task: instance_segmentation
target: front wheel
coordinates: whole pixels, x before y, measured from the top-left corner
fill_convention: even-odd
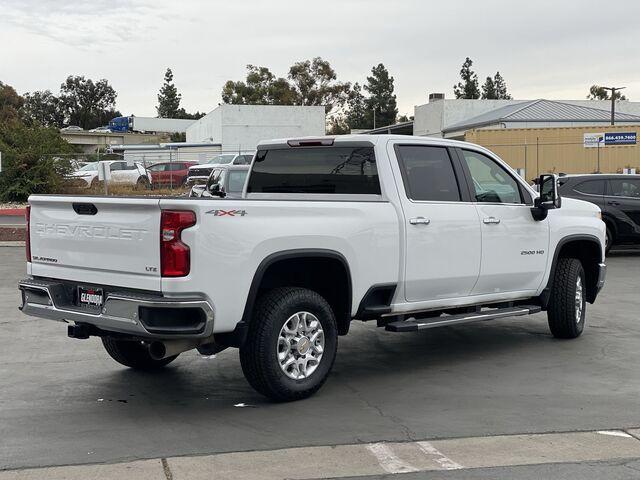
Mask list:
[[[240,348],[240,360],[245,377],[254,389],[273,400],[280,401],[289,401],[307,398],[319,390],[327,378],[335,360],[337,348],[337,331],[334,313],[325,299],[316,292],[302,288],[285,287],[269,291],[258,300],[245,344]]]
[[[605,253],[605,255],[609,253],[613,245],[614,241],[614,237],[613,233],[609,227],[608,225],[606,228]]]
[[[584,330],[586,314],[586,286],[584,269],[581,262],[574,258],[560,258],[555,271],[551,295],[547,312],[549,325],[551,332],[556,338],[571,339],[580,336]]]

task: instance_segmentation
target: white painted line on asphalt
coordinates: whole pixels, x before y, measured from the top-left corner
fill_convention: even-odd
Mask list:
[[[400,459],[391,449],[389,446],[383,443],[368,444],[366,447],[376,458],[382,469],[388,473],[394,474],[415,472],[419,471],[418,469]]]
[[[425,441],[419,441],[415,443],[424,453],[433,458],[434,461],[440,465],[443,469],[448,470],[455,470],[465,468],[463,466],[444,455],[429,442]]]
[[[633,436],[623,431],[619,430],[603,430],[601,431],[597,431],[596,433],[603,435],[615,436],[619,437],[630,438],[634,438]]]

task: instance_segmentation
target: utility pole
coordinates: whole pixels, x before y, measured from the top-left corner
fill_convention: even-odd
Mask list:
[[[627,87],[602,87],[604,90],[611,91],[611,126],[615,125],[615,109],[616,93],[621,90],[625,89]]]

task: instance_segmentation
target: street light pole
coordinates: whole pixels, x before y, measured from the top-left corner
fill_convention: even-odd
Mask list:
[[[611,91],[611,126],[615,125],[615,109],[616,93],[621,90],[625,89],[627,87],[602,87],[604,90]]]

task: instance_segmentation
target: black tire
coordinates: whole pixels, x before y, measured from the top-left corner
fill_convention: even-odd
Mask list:
[[[580,261],[574,258],[559,258],[555,272],[547,314],[549,327],[554,337],[564,339],[570,339],[579,337],[584,329],[586,317],[586,286],[584,269]],[[581,286],[580,301],[577,297],[578,286]],[[578,302],[581,306],[578,312]]]
[[[176,359],[178,355],[173,356],[158,360],[153,359],[150,355],[147,347],[140,342],[136,341],[121,340],[109,337],[102,337],[102,342],[105,349],[110,356],[117,362],[133,369],[150,371],[159,369],[167,365]]]
[[[330,306],[324,298],[314,291],[302,288],[285,287],[273,289],[260,297],[256,304],[245,344],[240,349],[241,365],[246,379],[256,391],[275,401],[292,401],[307,398],[319,390],[326,380],[332,368],[336,355],[338,338],[335,316]],[[305,378],[301,379],[290,378],[280,366],[278,359],[279,338],[282,327],[298,312],[309,312],[317,318],[324,333],[324,347],[322,355],[314,371]]]
[[[607,224],[606,231],[606,232],[605,254],[608,254],[612,247],[614,243],[615,238],[613,233]]]

